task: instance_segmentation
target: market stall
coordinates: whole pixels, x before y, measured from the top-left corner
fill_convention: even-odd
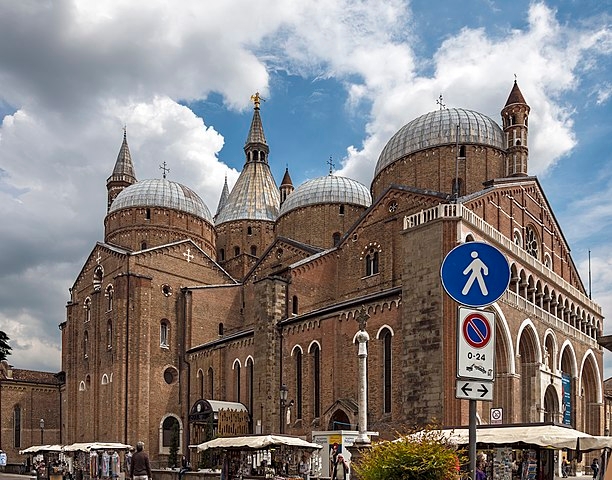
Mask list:
[[[77,480],[100,479],[115,479],[122,480],[129,476],[125,473],[129,468],[129,463],[131,446],[123,443],[105,442],[88,442],[84,443],[76,443],[69,445],[63,447],[64,459],[66,466],[66,475]]]
[[[22,455],[28,455],[30,459],[28,462],[36,472],[38,479],[62,480],[63,468],[62,445],[34,445],[18,452]]]
[[[563,425],[549,424],[529,425],[479,425],[476,430],[477,458],[486,465],[488,478],[499,480],[551,480],[556,476],[561,476],[560,466],[564,461],[573,466],[574,474],[582,452],[597,451],[611,445],[611,437],[595,437]],[[456,445],[469,445],[469,428],[449,428],[440,430],[441,435]],[[593,455],[599,456],[599,451]]]
[[[236,478],[250,479],[265,478],[280,478],[301,480],[319,476],[320,468],[320,462],[318,452],[321,448],[319,444],[308,442],[297,437],[278,435],[255,435],[238,437],[222,437],[199,444],[191,446],[199,452],[214,450],[222,452],[218,460],[221,480],[230,480]]]

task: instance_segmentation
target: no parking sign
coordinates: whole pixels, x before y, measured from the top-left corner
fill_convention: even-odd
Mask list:
[[[457,377],[475,379],[494,380],[495,318],[495,313],[461,307],[459,311],[457,362]]]

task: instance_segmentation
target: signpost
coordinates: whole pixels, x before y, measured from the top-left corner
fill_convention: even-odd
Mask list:
[[[495,341],[495,313],[474,309],[487,306],[497,301],[508,287],[510,280],[510,269],[507,259],[497,248],[482,242],[466,242],[452,249],[443,260],[440,273],[443,287],[449,296],[462,305],[458,310],[456,398],[469,400],[469,453],[472,478],[476,478],[476,400],[493,401],[493,393]]]

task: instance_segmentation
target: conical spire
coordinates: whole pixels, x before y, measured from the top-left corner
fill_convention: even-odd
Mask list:
[[[223,208],[226,204],[229,196],[229,190],[227,180],[227,174],[226,174],[223,188],[221,194],[216,213],[215,212],[215,220]]]
[[[280,186],[280,195],[281,205],[286,200],[287,196],[291,194],[294,190],[294,187],[291,178],[289,174],[288,167],[287,167]]]
[[[123,141],[111,176],[107,180],[107,212],[115,198],[124,188],[137,182],[136,176],[127,141],[127,129],[124,127]]]
[[[257,161],[262,161],[267,163],[267,156],[269,152],[269,148],[266,142],[263,126],[260,114],[260,103],[262,100],[258,92],[250,97],[254,104],[254,113],[244,149],[246,156],[246,162]]]
[[[526,102],[518,86],[517,81],[515,78],[513,87],[510,93],[507,101],[505,105],[506,106],[513,104],[526,104]]]
[[[254,114],[246,144],[244,148],[246,156],[246,162],[221,211],[218,212],[215,222],[218,225],[229,221],[242,220],[259,220],[276,221],[280,204],[280,193],[270,170],[267,159],[269,149],[266,143],[259,111],[261,99],[257,93],[250,98],[254,103]]]

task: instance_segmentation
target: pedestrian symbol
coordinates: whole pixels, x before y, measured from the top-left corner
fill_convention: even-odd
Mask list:
[[[482,242],[467,242],[456,247],[447,254],[442,264],[441,271],[441,278],[444,289],[454,300],[461,304],[473,307],[479,307],[488,305],[494,302],[501,296],[508,286],[510,279],[510,270],[506,258],[497,248]]]

